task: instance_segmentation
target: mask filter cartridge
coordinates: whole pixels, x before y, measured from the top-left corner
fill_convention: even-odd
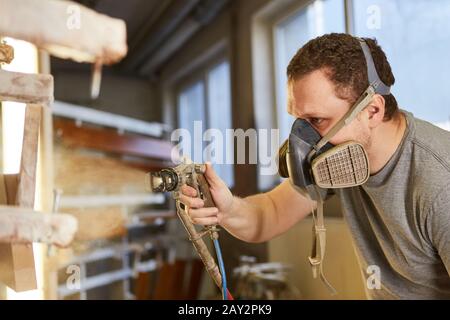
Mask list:
[[[324,188],[345,188],[360,185],[366,182],[370,176],[368,157],[362,145],[354,142],[348,142],[336,146],[316,157],[312,162],[311,167],[314,180],[319,187]]]

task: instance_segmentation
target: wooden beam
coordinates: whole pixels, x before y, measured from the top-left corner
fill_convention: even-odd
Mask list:
[[[25,112],[24,134],[22,152],[20,172],[17,176],[11,176],[6,180],[7,204],[33,209],[35,194],[37,152],[39,133],[39,125],[41,117],[41,106],[37,105],[27,105]],[[0,243],[0,281],[4,283],[9,287],[16,291],[23,291],[35,289],[37,288],[33,248],[31,243],[14,243],[10,244]]]
[[[75,2],[67,1],[43,0],[38,1],[32,0],[0,0],[0,35],[11,37],[31,42],[55,56],[66,59],[70,59],[80,62],[91,62],[100,61],[105,64],[112,64],[121,60],[127,54],[126,33],[126,26],[123,20],[112,18],[94,11]]]
[[[172,286],[171,288],[167,288],[171,293],[171,295],[169,299],[174,300],[179,300],[184,299],[185,293],[184,280],[185,276],[186,264],[186,260],[182,260],[178,259],[175,262],[174,269]]]
[[[35,209],[45,212],[59,211],[52,205],[55,199],[54,188],[54,166],[53,131],[52,108],[42,108],[42,117],[40,129],[39,145],[38,166],[37,171],[40,178],[37,182],[38,186],[37,191],[40,198],[40,206]],[[45,300],[53,300],[57,299],[57,291],[58,283],[57,272],[52,271],[50,266],[55,257],[51,254],[49,255],[43,255],[43,267],[44,271],[43,280],[43,291]],[[43,50],[39,50],[38,54],[39,64],[38,62],[39,73],[46,74],[50,74],[50,55]],[[50,253],[53,249],[49,249]]]
[[[171,161],[172,142],[157,139],[128,134],[120,135],[115,130],[107,129],[103,129],[85,126],[79,127],[72,121],[61,119],[54,119],[54,129],[57,136],[61,138],[64,144],[71,146],[81,147],[119,154],[139,156],[153,159],[166,160]]]
[[[162,266],[159,269],[154,291],[151,299],[158,300],[166,300],[170,299],[170,298],[173,293],[170,288],[173,288],[173,277],[175,269],[175,265],[168,262],[164,262]]]
[[[51,244],[61,247],[66,247],[71,243],[77,230],[77,219],[68,214],[60,214],[54,213],[52,214],[36,212],[30,209],[26,209],[12,206],[0,206],[0,242],[15,243],[28,243],[37,242]]]
[[[204,267],[202,261],[199,259],[192,259],[191,262],[191,270],[189,282],[187,289],[187,293],[184,299],[193,300],[197,300],[198,298],[199,293],[202,280],[202,276],[204,272]]]
[[[139,273],[135,281],[135,294],[136,300],[147,300],[149,299],[150,289],[150,284],[151,280],[150,273],[148,272],[143,272]]]
[[[47,105],[53,101],[53,78],[51,75],[43,74],[30,74],[0,70],[0,101],[11,101],[25,103],[37,103]]]
[[[42,113],[42,107],[39,105],[27,105],[25,113],[25,117],[23,141],[20,170],[18,178],[18,186],[15,204],[27,208],[33,208],[34,204],[36,179],[36,173],[38,152],[38,148],[40,125]]]

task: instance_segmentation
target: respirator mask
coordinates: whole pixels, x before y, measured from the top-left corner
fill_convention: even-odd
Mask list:
[[[317,202],[317,210],[312,210],[313,222],[313,244],[312,253],[309,259],[315,279],[319,273],[322,280],[334,294],[334,289],[323,276],[322,263],[325,252],[326,235],[323,219],[323,203],[329,189],[353,187],[364,184],[369,178],[370,172],[368,156],[364,148],[360,143],[353,141],[346,142],[335,146],[329,142],[342,128],[352,122],[356,117],[370,102],[375,94],[386,95],[390,94],[390,88],[381,81],[376,71],[369,47],[363,39],[358,39],[366,60],[369,86],[348,111],[323,137],[304,119],[296,119],[293,123],[289,137],[279,149],[278,166],[279,175],[285,178],[289,178],[291,185],[298,191],[307,197]]]

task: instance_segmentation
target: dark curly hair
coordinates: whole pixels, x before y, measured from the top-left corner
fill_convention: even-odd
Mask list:
[[[287,68],[287,73],[288,81],[296,80],[316,70],[323,69],[329,78],[336,86],[336,93],[339,97],[348,101],[353,104],[361,94],[365,91],[369,84],[368,82],[367,67],[364,54],[357,38],[347,34],[337,33],[330,33],[311,40],[302,47],[298,51],[291,60]],[[385,54],[375,39],[364,38],[371,52],[377,72],[380,78],[386,85],[390,86],[394,84],[395,80],[389,63]],[[397,102],[393,94],[383,96],[385,100],[385,109],[384,120],[390,120],[398,110]]]

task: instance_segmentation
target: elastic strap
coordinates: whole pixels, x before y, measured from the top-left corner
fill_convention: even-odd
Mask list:
[[[323,200],[320,196],[318,201],[317,199],[317,209],[312,211],[313,227],[313,237],[311,254],[308,258],[312,269],[313,278],[317,278],[319,274],[322,281],[331,293],[333,295],[337,294],[337,292],[329,282],[326,278],[323,271],[323,262],[325,254],[326,246],[326,229],[324,225],[323,208]],[[320,191],[316,189],[318,193]]]
[[[375,92],[381,95],[390,95],[390,87],[383,83],[383,82],[379,77],[369,48],[365,40],[361,38],[358,38],[360,44],[366,60],[368,77],[369,85],[371,85],[375,88]]]

